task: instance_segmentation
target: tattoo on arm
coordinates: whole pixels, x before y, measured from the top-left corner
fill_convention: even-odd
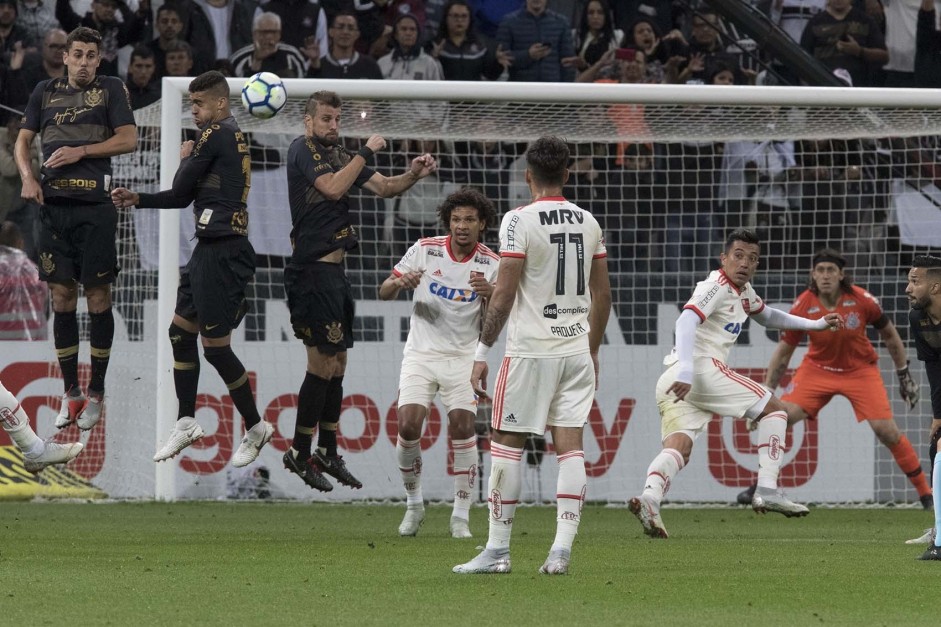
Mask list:
[[[509,311],[500,310],[492,305],[488,309],[480,339],[480,341],[488,346],[493,346],[500,334],[509,316]]]

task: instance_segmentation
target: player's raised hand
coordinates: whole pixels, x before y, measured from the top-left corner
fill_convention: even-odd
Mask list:
[[[112,189],[111,196],[114,205],[118,208],[126,208],[136,205],[139,201],[139,195],[123,187]]]
[[[830,330],[833,331],[844,328],[845,324],[844,319],[841,314],[837,313],[830,313],[822,318],[826,323]]]
[[[373,135],[368,138],[366,143],[366,147],[373,151],[374,153],[384,149],[387,144],[385,139],[379,135]]]
[[[487,385],[487,377],[489,371],[487,361],[475,361],[471,376],[471,382],[473,390],[479,399],[490,399],[486,391]]]
[[[900,387],[899,389],[900,395],[910,409],[914,409],[920,398],[920,391],[919,386],[910,373],[908,366],[897,370]]]
[[[435,159],[430,154],[426,153],[413,159],[410,170],[413,174],[417,175],[419,179],[427,176],[437,170],[437,164]]]

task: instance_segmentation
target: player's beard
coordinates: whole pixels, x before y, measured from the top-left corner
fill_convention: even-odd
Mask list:
[[[917,310],[924,310],[928,309],[931,303],[930,297],[926,295],[920,299],[910,298],[911,308]]]
[[[339,142],[339,136],[331,137],[314,135],[314,137],[318,142],[327,147],[331,147],[336,146]]]

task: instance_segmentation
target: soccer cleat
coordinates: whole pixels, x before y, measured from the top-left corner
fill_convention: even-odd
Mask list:
[[[661,538],[665,539],[669,537],[659,513],[659,504],[642,494],[641,496],[631,498],[628,504],[630,510],[642,524],[645,534],[653,538]]]
[[[39,455],[34,457],[24,456],[24,469],[34,474],[39,472],[49,465],[62,464],[69,462],[77,456],[83,449],[83,444],[79,443],[65,443],[45,442],[43,450]]]
[[[941,561],[941,546],[933,545],[927,549],[921,556],[917,558],[918,560],[933,561]]]
[[[63,395],[61,408],[59,414],[55,417],[54,426],[58,429],[62,429],[75,422],[86,408],[88,402],[85,396],[80,389],[72,387],[69,392]],[[71,394],[74,389],[76,394]]]
[[[551,550],[545,562],[539,569],[539,573],[543,574],[558,575],[562,575],[567,574],[571,555],[571,550],[559,549],[557,550]]]
[[[101,395],[89,392],[85,408],[77,418],[76,423],[80,430],[87,431],[92,429],[101,419],[104,413],[104,401],[103,394]]]
[[[933,526],[932,528],[925,529],[924,534],[922,536],[905,541],[906,544],[933,544],[935,540],[936,536],[936,530]]]
[[[163,461],[171,458],[177,455],[184,449],[200,439],[204,436],[204,431],[195,420],[193,417],[183,417],[177,421],[167,441],[162,448],[157,451],[153,458],[155,462]]]
[[[282,457],[285,468],[291,472],[297,475],[311,488],[324,492],[329,492],[333,490],[333,486],[329,481],[313,463],[311,457],[304,460],[295,457],[290,450]]]
[[[456,539],[473,538],[472,534],[469,528],[469,521],[455,516],[452,516],[450,520],[450,529],[451,537]]]
[[[928,494],[920,496],[920,501],[924,510],[933,510],[934,506],[934,503],[932,494]]]
[[[806,516],[809,512],[808,508],[803,505],[795,503],[789,500],[784,493],[783,489],[779,488],[775,489],[758,487],[754,495],[752,502],[752,507],[757,513],[775,512],[780,513],[787,517],[799,517]]]
[[[338,455],[334,456],[323,455],[318,451],[314,451],[311,457],[311,464],[317,466],[321,472],[329,475],[338,480],[342,484],[357,489],[362,488],[362,483],[353,476],[347,469],[342,457]]]
[[[247,465],[254,461],[258,456],[260,451],[271,439],[274,432],[274,428],[272,424],[264,420],[262,420],[246,432],[236,452],[233,456],[231,464],[235,467],[242,467]]]
[[[409,505],[403,518],[398,528],[399,536],[416,536],[425,518],[425,507],[420,503],[419,505]]]
[[[741,505],[751,505],[757,486],[757,482],[739,493],[736,498],[737,503]]]
[[[458,574],[505,574],[511,572],[511,564],[509,550],[484,549],[480,554],[470,561],[464,564],[456,565],[451,571]]]

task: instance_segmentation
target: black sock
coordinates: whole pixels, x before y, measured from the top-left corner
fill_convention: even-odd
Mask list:
[[[326,394],[318,436],[318,448],[323,449],[324,454],[328,456],[334,456],[338,455],[337,446],[337,437],[336,433],[340,415],[343,395],[343,376],[330,378]]]
[[[77,389],[79,384],[78,375],[79,332],[76,311],[68,312],[55,312],[53,327],[55,347],[64,385],[64,389],[67,393],[73,388]]]
[[[204,355],[209,363],[215,368],[222,378],[229,390],[230,395],[237,409],[243,418],[246,430],[250,429],[261,421],[257,408],[246,370],[240,361],[229,346],[209,347],[204,348]]]
[[[324,405],[329,381],[308,372],[305,377],[299,392],[295,432],[291,447],[298,452],[298,458],[305,459],[310,457],[313,431],[323,413]]]
[[[105,377],[109,362],[114,333],[114,320],[112,308],[99,313],[90,313],[90,345],[91,375],[88,390],[103,395],[105,387]]]
[[[170,323],[169,332],[169,338],[171,343],[174,361],[173,372],[175,388],[179,406],[178,413],[178,418],[195,417],[196,402],[200,365],[197,344],[197,334],[185,330],[175,324]]]

